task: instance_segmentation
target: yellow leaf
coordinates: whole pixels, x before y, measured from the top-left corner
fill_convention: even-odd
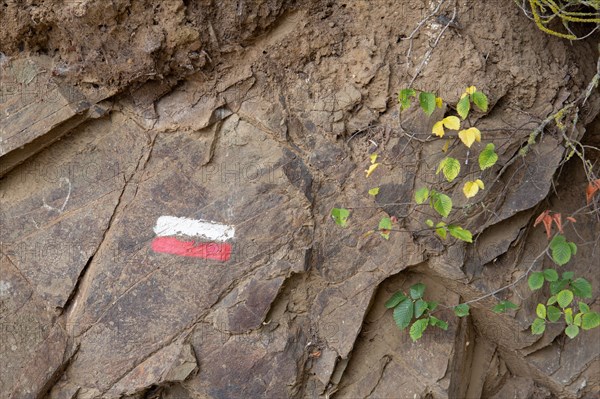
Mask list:
[[[378,157],[379,156],[375,153],[370,155],[371,164],[374,164],[376,161]]]
[[[378,163],[374,163],[370,165],[368,170],[364,171],[366,172],[366,177],[368,178],[377,168],[380,164]]]
[[[432,132],[435,135],[439,137],[443,137],[445,133],[444,130],[443,124],[444,124],[443,120],[437,122],[433,125]]]
[[[450,144],[450,140],[446,140],[446,141],[442,149],[442,150],[444,153],[447,152]]]
[[[466,182],[463,188],[463,192],[464,194],[467,198],[471,198],[475,196],[478,192],[480,187],[479,187],[477,183],[475,182],[467,181],[469,182]]]
[[[461,130],[458,134],[458,135],[461,140],[466,146],[470,148],[471,146],[475,141],[480,142],[481,140],[481,135],[480,131],[476,128],[475,127],[471,127],[471,128],[463,130]]]
[[[452,130],[456,130],[460,129],[460,120],[458,117],[454,116],[449,116],[443,119],[443,123],[445,127]]]
[[[465,92],[461,95],[461,99],[468,95],[468,94],[469,93]]]
[[[479,188],[483,190],[485,187],[483,181],[479,179],[478,179],[474,182],[477,184]]]
[[[470,95],[471,95],[476,92],[476,88],[475,86],[471,86],[467,88],[465,92]]]
[[[377,188],[373,188],[368,191],[369,195],[376,196],[379,192],[380,191],[379,187],[375,187]]]
[[[438,108],[442,108],[443,105],[443,101],[441,97],[436,97],[435,102],[436,100],[436,105]]]

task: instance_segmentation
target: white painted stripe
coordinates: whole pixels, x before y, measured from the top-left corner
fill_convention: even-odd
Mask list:
[[[225,241],[234,237],[235,232],[235,228],[229,225],[221,224],[212,221],[196,220],[182,217],[162,216],[158,218],[154,231],[157,236],[164,236],[183,235],[193,237],[201,237],[205,239],[217,241]]]

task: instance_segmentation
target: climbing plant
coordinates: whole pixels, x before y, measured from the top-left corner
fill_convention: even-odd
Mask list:
[[[524,275],[512,283],[484,296],[451,307],[457,317],[464,317],[470,315],[470,304],[481,300],[513,287],[523,278],[527,278],[529,288],[533,291],[540,290],[547,282],[551,296],[543,303],[539,303],[536,308],[536,317],[531,326],[531,334],[542,334],[548,323],[557,323],[562,317],[566,325],[565,334],[571,338],[578,336],[580,329],[587,330],[600,326],[600,313],[591,310],[584,300],[592,298],[592,285],[582,277],[575,278],[574,273],[570,271],[560,272],[552,267],[541,271],[532,271],[536,262],[546,253],[558,267],[565,265],[577,254],[577,245],[565,238],[561,214],[546,210],[535,220],[534,227],[540,224],[544,225],[549,243],[542,253],[531,264]],[[454,108],[457,115],[449,115],[434,123],[431,134],[441,140],[448,131],[457,131],[456,137],[467,149],[465,160],[445,155],[437,164],[435,175],[441,174],[447,182],[452,182],[460,176],[462,165],[467,164],[473,145],[482,141],[481,130],[467,122],[469,114],[474,111],[488,112],[488,98],[483,92],[472,86],[465,89]],[[397,291],[385,304],[386,308],[393,309],[393,318],[400,330],[408,328],[411,338],[415,341],[421,338],[428,326],[436,326],[446,331],[448,323],[433,316],[439,304],[424,299],[425,284],[419,283],[410,287],[409,292]],[[428,218],[422,221],[427,228],[444,240],[449,236],[468,243],[473,243],[473,234],[467,228],[446,219],[451,218],[454,203],[450,193],[444,191],[440,184],[417,188],[414,197],[414,207],[428,206],[440,217],[435,220]],[[486,188],[482,172],[494,166],[498,160],[495,144],[489,141],[478,153],[478,172],[470,173],[461,190],[467,201]],[[415,99],[426,116],[431,116],[436,108],[442,108],[445,101],[434,93],[407,88],[399,91],[398,98],[400,112],[410,108]],[[388,240],[398,220],[395,216],[383,216],[376,228],[366,233],[378,232],[382,238]],[[330,215],[338,226],[347,227],[351,211],[345,208],[333,208]],[[518,305],[503,299],[491,309],[498,314],[513,309],[518,309]],[[378,154],[371,154],[365,175],[368,179],[380,166]],[[587,204],[600,189],[600,179],[591,182],[586,191]],[[536,129],[532,134],[521,156],[525,156],[529,147],[534,144],[538,133]],[[375,197],[379,194],[379,187],[368,189],[368,194]],[[441,150],[446,154],[450,143],[447,139]],[[559,127],[561,115],[554,114],[553,118]],[[569,215],[565,222],[576,223],[575,218]],[[553,234],[553,225],[557,231]]]

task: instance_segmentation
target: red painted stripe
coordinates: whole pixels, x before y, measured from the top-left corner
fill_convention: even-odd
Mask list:
[[[231,253],[231,245],[227,243],[197,243],[193,241],[183,241],[173,237],[156,237],[151,244],[152,250],[158,253],[163,253],[187,257],[194,257],[213,260],[226,261],[230,259]]]

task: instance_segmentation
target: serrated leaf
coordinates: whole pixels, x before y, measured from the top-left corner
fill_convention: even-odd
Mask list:
[[[453,309],[457,317],[464,317],[468,315],[469,315],[469,310],[470,308],[468,304],[460,304],[456,306]]]
[[[427,116],[429,116],[432,114],[436,107],[436,98],[435,94],[428,92],[421,92],[419,95],[419,102],[421,107]]]
[[[443,99],[440,97],[436,97],[436,105],[438,108],[442,108],[443,104]]]
[[[407,299],[403,292],[399,291],[395,293],[386,301],[385,306],[386,308],[390,309],[395,307],[402,302]]]
[[[589,307],[586,303],[582,302],[579,302],[578,304],[580,312],[585,313],[591,312]]]
[[[426,287],[423,283],[418,283],[410,287],[409,291],[410,293],[410,297],[415,300],[418,299],[422,298],[423,295]]]
[[[429,324],[432,326],[436,326],[440,328],[445,331],[448,329],[448,323],[433,316],[430,316],[429,319]]]
[[[493,143],[488,143],[485,148],[479,155],[479,165],[481,170],[484,170],[493,166],[498,161],[498,156],[495,151],[495,147]]]
[[[471,98],[474,104],[483,112],[487,112],[488,108],[488,100],[487,96],[483,93],[479,91],[475,91],[477,92],[472,93]]]
[[[547,269],[543,271],[543,272],[545,280],[549,282],[553,282],[558,281],[559,276],[558,275],[557,271],[553,269]]]
[[[449,117],[445,117],[442,121],[444,126],[445,127],[451,130],[459,130],[460,128],[460,120],[458,117],[454,116],[447,116]]]
[[[435,123],[434,124],[432,128],[432,134],[433,134],[441,138],[442,137],[445,135],[445,129],[444,131],[443,121],[439,121]]]
[[[558,307],[552,306],[548,306],[546,310],[547,312],[547,317],[549,321],[554,322],[558,321],[560,318],[562,313],[560,309]]]
[[[347,220],[350,214],[350,213],[347,209],[343,208],[333,208],[331,212],[331,215],[337,225],[342,227],[346,227],[347,225]]]
[[[561,290],[557,295],[557,302],[561,308],[565,308],[572,302],[574,295],[573,297],[573,292],[569,290]]]
[[[574,272],[570,271],[567,271],[562,273],[562,278],[567,280],[571,280],[574,276]]]
[[[576,255],[577,251],[577,247],[575,243],[571,242],[568,242],[569,247],[570,245],[571,253],[572,255]]]
[[[376,188],[371,188],[368,192],[369,195],[375,196],[379,193],[380,189],[379,187],[374,187]]]
[[[438,304],[438,302],[434,301],[428,301],[428,308],[430,312],[432,312],[437,308]]]
[[[463,96],[457,104],[457,112],[463,120],[466,119],[469,113],[470,109],[470,101],[469,96]]]
[[[416,95],[416,91],[413,89],[404,89],[399,92],[398,99],[398,101],[401,107],[401,110],[404,110],[410,107],[411,103],[410,98]]]
[[[579,327],[581,326],[581,322],[583,313],[577,313],[579,314],[575,315],[573,322],[573,324]]]
[[[413,317],[414,305],[411,300],[404,300],[394,308],[393,317],[397,325],[401,329],[405,329],[410,323]]]
[[[569,325],[573,323],[573,312],[571,308],[567,308],[563,311],[565,318],[565,323]]]
[[[582,317],[582,325],[581,325],[584,330],[589,330],[597,327],[600,326],[600,314],[596,312],[587,312],[589,313],[584,313]]]
[[[549,245],[551,252],[551,256],[555,263],[561,266],[569,262],[571,255],[571,248],[567,242],[564,236],[560,235],[556,235],[552,240]]]
[[[546,304],[547,305],[551,305],[556,303],[557,301],[556,295],[552,295],[548,300]]]
[[[425,202],[429,197],[429,189],[425,187],[418,189],[415,193],[415,200],[417,204],[421,204]]]
[[[581,298],[592,298],[592,287],[590,283],[586,279],[582,278],[578,278],[571,282],[571,289],[574,295]]]
[[[471,198],[475,196],[479,191],[480,187],[476,182],[472,181],[466,181],[463,187],[463,192],[466,198]]]
[[[421,338],[424,332],[429,324],[429,320],[430,319],[426,318],[424,319],[420,319],[415,321],[411,327],[410,330],[410,336],[413,341],[414,342]]]
[[[545,330],[545,320],[538,318],[536,318],[532,324],[531,327],[532,334],[537,335],[543,334]]]
[[[565,334],[570,338],[572,339],[576,337],[579,333],[579,327],[578,327],[575,325],[568,325],[565,330]]]
[[[472,243],[472,233],[468,230],[456,225],[449,225],[448,228],[449,231],[452,236],[460,240],[470,243]]]
[[[569,282],[569,280],[564,278],[560,280],[555,282],[550,283],[550,291],[552,295],[556,295],[560,291],[564,289],[568,286]]]
[[[447,229],[443,227],[436,228],[436,232],[441,238],[445,240],[447,237]]]
[[[452,210],[452,202],[451,198],[444,194],[440,193],[436,193],[434,197],[431,198],[431,206],[443,217],[447,217]]]
[[[427,302],[421,299],[418,299],[415,303],[415,318],[417,318],[421,317],[426,310],[427,310],[428,306]]]
[[[467,129],[459,131],[458,136],[463,143],[463,144],[469,148],[470,148],[475,141],[480,142],[481,140],[481,133],[478,128],[472,127]]]
[[[371,164],[367,170],[365,170],[366,176],[367,178],[377,169],[380,164],[378,163],[373,163],[375,164]]]
[[[542,287],[544,282],[544,276],[542,272],[534,272],[529,276],[528,280],[528,284],[531,290],[536,290]]]
[[[436,173],[437,175],[441,170],[448,182],[452,182],[456,178],[460,172],[461,167],[460,163],[457,159],[450,157],[446,157],[440,161],[440,163],[437,168]]]
[[[545,305],[540,303],[540,304],[537,305],[536,310],[536,314],[539,318],[544,319],[546,318],[546,309]]]

